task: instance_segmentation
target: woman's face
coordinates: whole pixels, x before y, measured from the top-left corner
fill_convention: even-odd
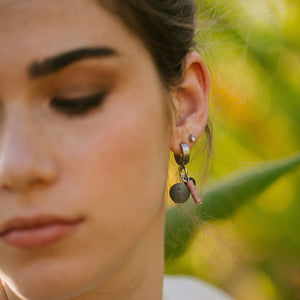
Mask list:
[[[163,223],[163,201],[168,162],[170,134],[165,95],[156,69],[149,54],[139,39],[116,17],[105,10],[94,0],[9,1],[0,0],[0,223],[0,276],[14,292],[30,299],[67,299],[85,292],[103,282],[128,263],[141,248],[142,241],[151,248],[150,235],[161,230]]]

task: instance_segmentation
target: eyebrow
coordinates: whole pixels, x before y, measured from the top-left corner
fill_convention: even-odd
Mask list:
[[[113,56],[118,54],[116,50],[106,47],[97,47],[95,48],[83,48],[74,50],[64,53],[48,58],[47,58],[42,61],[38,62],[34,62],[30,65],[28,69],[28,73],[30,78],[35,79],[57,72],[70,65],[78,61],[88,58],[99,58]]]

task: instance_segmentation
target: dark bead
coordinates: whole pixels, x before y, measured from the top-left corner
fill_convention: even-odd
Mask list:
[[[169,193],[172,200],[176,203],[183,203],[187,201],[190,195],[190,192],[186,184],[182,183],[176,183],[170,188],[170,192]]]

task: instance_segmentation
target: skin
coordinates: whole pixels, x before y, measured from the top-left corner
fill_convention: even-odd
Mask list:
[[[150,55],[140,40],[115,16],[103,9],[98,2],[93,0],[11,1],[1,0],[0,5],[0,44],[5,46],[0,49],[0,224],[13,217],[46,214],[84,220],[74,233],[48,246],[25,249],[14,248],[0,240],[0,275],[3,287],[0,291],[0,299],[61,300],[126,299],[161,299],[163,271],[164,208],[165,183],[167,178],[169,150],[180,153],[179,142],[188,142],[188,136],[193,133],[199,138],[205,127],[208,115],[209,75],[200,56],[194,53],[188,55],[185,76],[180,89],[167,95]],[[117,55],[99,58],[90,58],[79,61],[57,72],[38,78],[30,78],[28,68],[32,63],[79,48],[105,46],[116,50]],[[52,99],[57,97],[74,99],[101,92],[105,92],[103,103],[82,115],[69,115],[50,106]],[[178,112],[171,125],[167,116],[167,104],[170,96]]]

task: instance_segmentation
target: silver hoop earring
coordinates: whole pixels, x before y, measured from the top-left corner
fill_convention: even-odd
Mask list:
[[[182,152],[181,154],[175,154],[174,152],[174,157],[176,162],[179,166],[179,172],[180,182],[173,185],[170,189],[169,194],[172,200],[176,203],[183,203],[187,201],[191,194],[196,204],[201,204],[201,199],[195,187],[196,183],[194,179],[188,175],[188,170],[187,172],[186,166],[189,162],[190,158],[190,150],[188,144],[181,143],[180,145]]]

